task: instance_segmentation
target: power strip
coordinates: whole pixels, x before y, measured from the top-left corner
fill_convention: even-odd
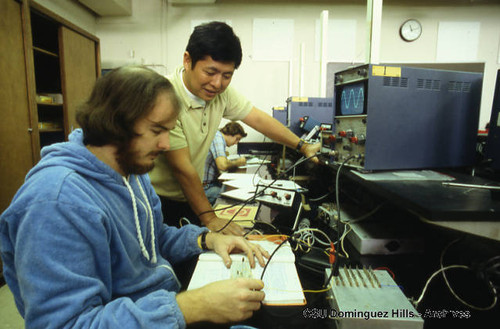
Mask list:
[[[329,316],[337,322],[337,329],[356,329],[360,328],[381,329],[389,328],[410,329],[422,329],[424,322],[421,316],[412,305],[392,278],[386,271],[363,268],[357,268],[353,269],[344,267],[339,269],[339,275],[331,278],[330,287],[327,293],[331,308]],[[331,270],[326,268],[325,272],[326,280],[330,277]]]

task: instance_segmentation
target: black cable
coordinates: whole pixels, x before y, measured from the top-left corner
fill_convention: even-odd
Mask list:
[[[287,172],[301,164],[306,161],[318,155],[319,154],[314,154],[314,155],[304,158],[299,159],[297,162],[285,171],[283,172],[274,179],[271,183],[267,185],[263,185],[264,187],[261,191],[257,192],[257,188],[254,195],[254,196],[251,197],[244,201],[237,203],[236,205],[243,203],[242,207],[238,210],[228,222],[220,229],[216,231],[217,233],[222,231],[223,230],[232,222],[235,217],[244,206],[256,200],[259,196],[264,195],[265,190],[273,185],[276,181],[284,176]],[[206,213],[211,212],[215,212],[215,210],[211,209],[198,214],[198,217]]]
[[[282,245],[283,246],[290,238],[291,237],[287,237],[274,249],[267,261],[265,266],[264,266],[263,270],[261,274],[260,280],[262,281],[266,270],[271,261],[271,260],[276,253]]]
[[[331,272],[328,278],[325,282],[323,286],[325,288],[326,288],[332,279],[334,275],[335,272],[338,271],[338,253],[336,252],[334,253],[335,257],[335,261],[334,262],[330,264],[330,268]]]
[[[340,194],[339,181],[340,173],[342,168],[347,162],[356,157],[356,156],[352,155],[347,158],[342,162],[337,171],[336,176],[336,187],[335,185],[336,193],[336,204],[338,221],[337,224],[337,240],[336,245],[340,247],[340,227],[341,223],[340,202]],[[338,260],[339,254],[337,250],[334,254],[335,255],[335,259],[334,263],[330,265],[331,272],[329,276],[325,282],[324,287],[326,287],[332,279],[335,274],[335,277],[338,273],[339,262]]]
[[[356,157],[356,156],[352,155],[347,158],[342,162],[337,171],[336,178],[336,187],[335,185],[336,193],[336,204],[338,221],[337,224],[337,246],[340,246],[340,225],[342,224],[341,220],[340,197],[339,179],[341,170],[342,168],[347,162]],[[334,264],[334,268],[333,265],[331,271],[329,278],[326,282],[330,282],[334,274],[336,275],[338,271],[338,260],[336,256],[336,260]],[[337,251],[336,254],[338,254]]]
[[[342,168],[347,162],[356,157],[357,156],[352,155],[347,158],[342,162],[337,171],[336,178],[336,201],[337,209],[338,223],[341,223],[340,201],[340,194],[339,181],[340,173]],[[338,240],[339,242],[340,238],[339,232],[340,230],[338,225],[337,234]]]
[[[262,167],[264,163],[267,159],[268,155],[265,155],[264,159],[261,162],[258,167],[255,171],[253,176],[252,177],[252,182],[254,185],[254,180],[261,167]]]

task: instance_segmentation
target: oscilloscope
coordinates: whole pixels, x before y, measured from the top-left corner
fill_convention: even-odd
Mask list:
[[[335,113],[334,120],[335,133],[330,140],[336,162],[340,163],[353,156],[347,165],[369,171],[374,170],[415,169],[469,166],[474,164],[479,114],[480,97],[482,84],[482,73],[453,71],[410,67],[366,64],[335,73],[334,90]]]

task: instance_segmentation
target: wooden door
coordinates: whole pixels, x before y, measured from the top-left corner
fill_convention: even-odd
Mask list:
[[[6,209],[15,193],[22,184],[27,173],[34,163],[33,155],[29,106],[29,99],[27,83],[27,70],[25,58],[23,37],[22,4],[13,0],[0,1],[0,127],[0,213]]]
[[[64,98],[65,124],[66,136],[74,129],[78,127],[75,119],[75,112],[79,105],[88,98],[98,75],[97,55],[98,47],[95,41],[88,38],[66,27],[62,26],[60,29],[60,38],[61,76]]]

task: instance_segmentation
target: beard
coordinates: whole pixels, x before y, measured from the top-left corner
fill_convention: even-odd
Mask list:
[[[124,173],[127,175],[133,174],[138,175],[142,175],[147,173],[151,171],[154,167],[154,162],[147,164],[141,164],[137,162],[138,154],[140,152],[132,150],[131,145],[131,141],[118,147],[117,156],[117,160],[118,164]]]

